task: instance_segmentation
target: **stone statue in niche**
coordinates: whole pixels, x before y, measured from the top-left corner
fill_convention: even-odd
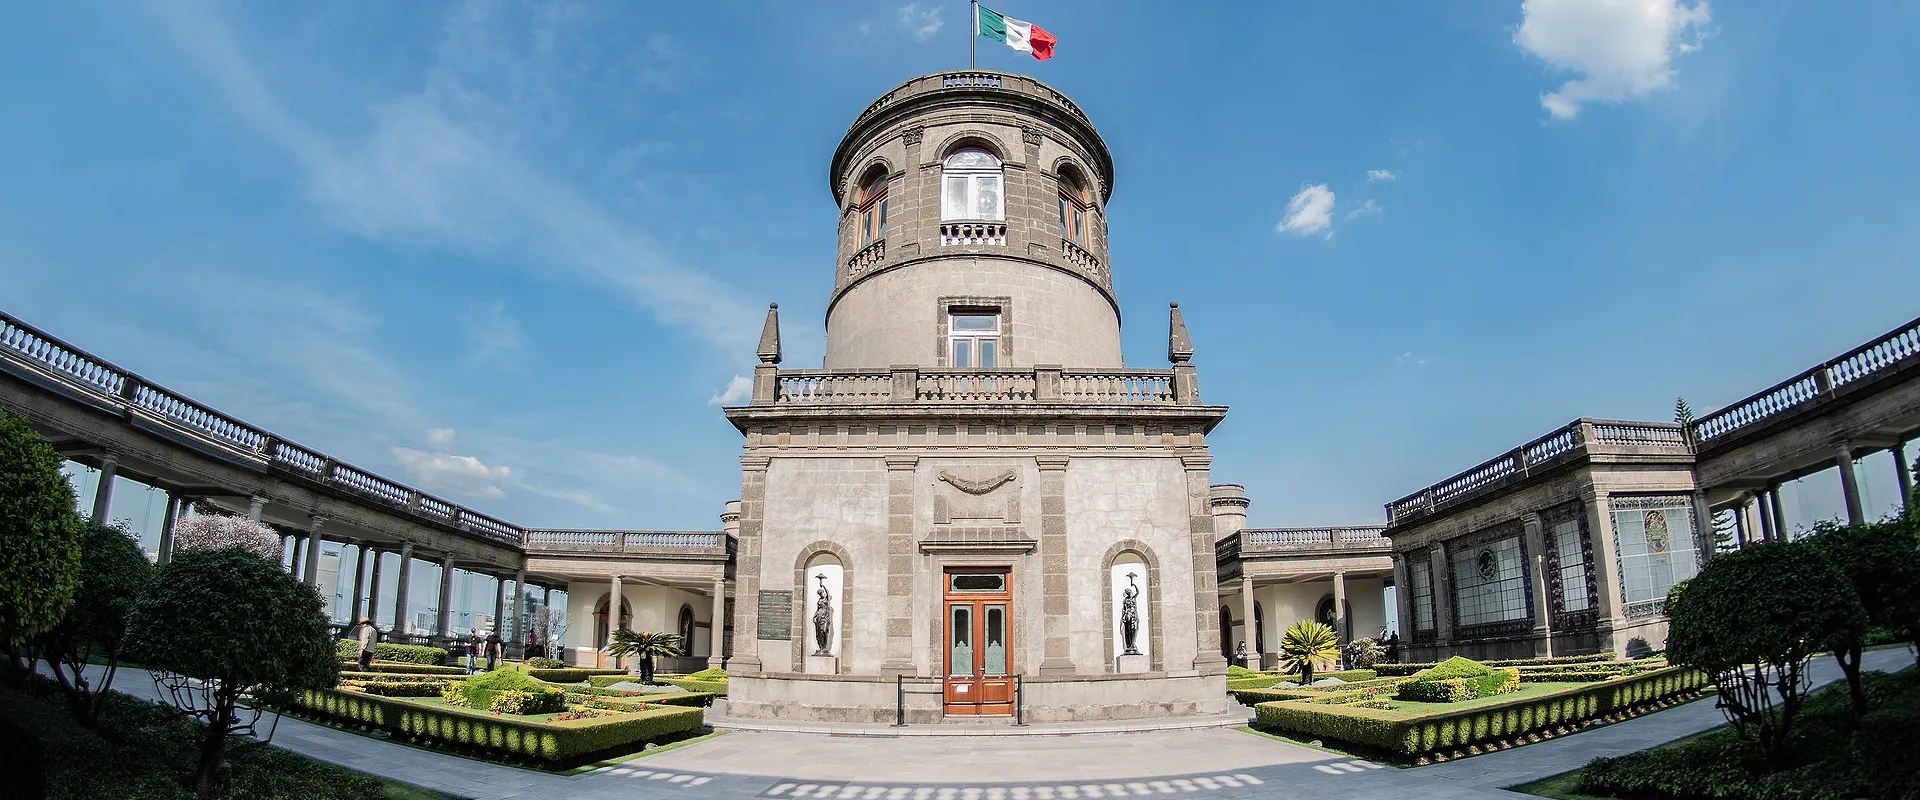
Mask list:
[[[1137,646],[1137,638],[1140,625],[1137,604],[1139,589],[1135,583],[1136,574],[1130,571],[1127,575],[1129,583],[1123,593],[1121,615],[1122,638],[1124,649],[1123,655],[1140,655]]]
[[[825,584],[826,575],[822,573],[815,576],[821,582],[816,591],[816,604],[812,619],[814,637],[816,644],[815,656],[831,656],[830,647],[833,631],[833,614],[830,594]]]

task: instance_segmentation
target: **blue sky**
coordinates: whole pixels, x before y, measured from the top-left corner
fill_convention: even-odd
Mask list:
[[[0,11],[0,308],[199,400],[341,458],[525,525],[713,529],[723,502],[738,495],[738,438],[713,403],[751,364],[763,304],[781,302],[790,367],[818,364],[835,246],[826,162],[850,119],[875,96],[916,73],[965,67],[967,4],[921,3],[213,4],[192,2],[9,4]],[[1676,394],[1703,411],[1739,399],[1912,318],[1920,288],[1912,186],[1919,185],[1920,7],[1907,2],[1674,4],[1668,0],[1218,4],[1020,0],[995,7],[1057,34],[1057,57],[1043,64],[982,39],[979,65],[1031,73],[1070,94],[1095,120],[1117,159],[1111,247],[1130,363],[1161,365],[1167,300],[1180,301],[1194,338],[1204,398],[1234,408],[1213,439],[1215,481],[1247,484],[1256,526],[1378,522],[1383,504],[1581,416],[1668,419]],[[1891,467],[1869,459],[1870,505],[1891,504]],[[1810,487],[1797,514],[1833,515],[1836,492]]]

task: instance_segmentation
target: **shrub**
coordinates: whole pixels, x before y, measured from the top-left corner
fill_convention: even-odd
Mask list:
[[[706,681],[723,681],[727,679],[727,674],[723,668],[717,667],[711,667],[693,673],[685,677],[697,680]]]
[[[61,458],[24,419],[0,411],[0,645],[13,650],[58,623],[67,610],[80,583],[82,529],[74,493],[61,471]]]
[[[567,663],[558,659],[543,657],[532,657],[527,659],[525,663],[530,667],[544,669],[564,669],[570,667]]]
[[[282,550],[282,543],[278,534],[268,525],[247,518],[217,513],[197,514],[177,521],[174,528],[174,550],[239,548],[265,559],[278,563]]]
[[[1253,670],[1237,665],[1229,665],[1226,671],[1226,675],[1229,679],[1253,677],[1263,677],[1264,673]]]
[[[431,697],[442,696],[442,689],[449,681],[371,681],[359,685],[360,690],[368,694],[391,697]]]
[[[408,739],[470,748],[493,757],[531,761],[553,769],[607,755],[631,752],[646,742],[680,735],[701,727],[702,711],[696,708],[654,707],[606,718],[543,722],[452,707],[432,707],[374,696],[317,689],[303,694],[299,704],[315,715],[371,725]]]
[[[1334,661],[1339,655],[1338,639],[1330,626],[1309,620],[1298,620],[1283,633],[1279,651],[1281,663],[1285,668],[1301,673],[1301,683],[1311,683],[1316,664]]]
[[[555,690],[522,691],[518,690],[503,690],[494,693],[488,704],[488,710],[496,713],[526,715],[559,712],[565,707],[565,693]]]
[[[1546,668],[1620,661],[1611,653],[1596,653],[1584,655],[1543,658],[1515,659],[1486,661],[1480,663],[1489,667]],[[1438,666],[1438,663],[1409,663],[1379,663],[1373,667],[1381,676],[1411,676],[1418,672]]]
[[[360,652],[360,645],[357,639],[337,639],[335,643],[335,653],[337,658],[344,661],[357,663]]]
[[[1815,523],[1812,534],[1803,541],[1827,557],[1844,575],[1859,597],[1868,626],[1912,632],[1920,630],[1920,524],[1913,517],[1900,517],[1874,523],[1842,526],[1832,522]],[[1849,684],[1852,706],[1857,715],[1868,711],[1860,674],[1861,650],[1867,645],[1867,628],[1847,628],[1835,632],[1839,634],[1829,645]]]
[[[395,674],[404,674],[446,676],[464,676],[468,674],[463,667],[447,667],[399,662],[385,662],[375,661],[369,665],[368,670],[372,672]],[[343,669],[358,670],[357,662],[343,662]]]
[[[493,697],[501,691],[518,691],[532,693],[545,693],[564,694],[559,690],[551,687],[524,672],[510,668],[502,668],[459,681],[466,706],[479,710],[490,710]]]
[[[1782,765],[1792,722],[1805,694],[1803,671],[1809,658],[1835,641],[1865,630],[1865,613],[1846,576],[1814,547],[1804,542],[1759,543],[1713,559],[1699,574],[1673,588],[1666,603],[1670,621],[1668,653],[1672,661],[1705,671],[1720,692],[1718,705],[1744,737],[1751,735],[1768,764]]]
[[[1448,678],[1439,680],[1418,680],[1405,683],[1398,687],[1396,699],[1414,702],[1443,703],[1464,701],[1474,697],[1473,691],[1466,678]]]
[[[1344,651],[1345,662],[1347,667],[1357,669],[1373,668],[1384,656],[1386,650],[1372,638],[1360,638],[1349,643]]]
[[[637,632],[621,627],[613,632],[605,652],[614,657],[634,656],[639,659],[641,683],[653,683],[654,661],[659,657],[672,657],[682,655],[685,651],[682,636],[674,633],[643,631]]]
[[[382,642],[375,645],[375,658],[380,660],[432,666],[444,663],[448,656],[447,651],[443,648]]]
[[[466,705],[465,681],[450,681],[438,687],[439,696],[442,701],[451,704]]]
[[[528,671],[531,676],[537,679],[552,683],[577,683],[587,680],[589,674],[585,669],[565,668],[535,668]]]
[[[423,674],[368,672],[350,671],[344,670],[339,675],[341,681],[378,682],[426,682],[441,683],[448,682],[448,676]]]
[[[263,711],[288,701],[300,691],[335,686],[338,667],[318,593],[275,564],[238,548],[215,550],[195,549],[176,552],[169,564],[159,569],[138,599],[128,621],[127,657],[157,671],[156,680],[169,691],[176,705],[211,727],[204,739],[195,786],[203,793],[211,789],[219,773],[228,733],[248,733]],[[251,708],[251,720],[241,720],[242,708]]]
[[[48,662],[69,700],[69,705],[82,727],[94,727],[117,669],[129,614],[154,570],[127,528],[90,519],[84,524],[81,548],[81,581],[71,606],[59,624],[36,637],[33,645],[39,656]],[[90,681],[85,667],[96,658],[106,661],[106,668],[97,685]]]
[[[1490,672],[1492,668],[1478,662],[1462,657],[1455,656],[1430,668],[1413,675],[1416,681],[1474,677]]]
[[[700,680],[689,678],[662,678],[665,683],[678,687],[692,693],[704,693],[721,696],[726,696],[728,684],[724,679],[716,681]]]

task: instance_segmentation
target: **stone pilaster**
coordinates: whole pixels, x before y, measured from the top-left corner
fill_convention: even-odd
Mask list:
[[[1204,623],[1215,615],[1219,607],[1216,563],[1214,523],[1210,501],[1211,491],[1209,472],[1211,457],[1202,453],[1182,456],[1187,482],[1186,492],[1191,546],[1190,554],[1195,590],[1193,614],[1197,653],[1192,667],[1203,675],[1225,674],[1226,660],[1221,653],[1219,625]]]
[[[1042,573],[1044,627],[1043,659],[1039,670],[1042,676],[1067,676],[1074,672],[1070,651],[1070,636],[1068,628],[1069,596],[1065,478],[1070,458],[1063,455],[1047,455],[1034,458],[1040,470],[1041,498],[1039,550]]]
[[[328,518],[322,515],[314,514],[309,517],[309,527],[301,577],[302,582],[318,588],[318,564],[322,550],[322,537],[321,530]]]
[[[762,538],[765,521],[766,474],[771,458],[749,455],[740,459],[743,467],[740,530],[736,558],[736,577],[735,630],[737,646],[730,662],[730,674],[745,675],[759,674],[762,668],[758,640],[758,594],[761,584]]]
[[[1247,667],[1254,669],[1262,668],[1264,661],[1260,646],[1261,641],[1257,625],[1255,608],[1256,600],[1254,595],[1255,585],[1251,576],[1244,573],[1240,582],[1243,619],[1243,639],[1248,657]]]
[[[525,606],[526,584],[526,572],[523,567],[514,574],[514,590],[511,597],[512,610],[511,642],[516,646],[524,648],[525,644],[526,614]]]
[[[726,589],[724,577],[715,577],[712,589],[712,601],[709,647],[710,652],[707,662],[708,668],[720,668],[724,666],[725,660],[723,651],[726,607]]]
[[[1432,574],[1432,606],[1435,619],[1435,646],[1443,650],[1452,646],[1454,600],[1448,546],[1443,542],[1435,542],[1430,550],[1430,563]]]
[[[1525,569],[1531,576],[1528,589],[1533,610],[1533,625],[1531,634],[1535,641],[1535,656],[1539,657],[1548,655],[1551,650],[1551,615],[1548,567],[1544,559],[1546,548],[1544,526],[1538,513],[1529,512],[1521,515],[1525,564]]]
[[[914,566],[915,472],[918,456],[887,456],[887,577],[885,658],[881,668],[886,674],[914,672],[913,647],[915,570]]]
[[[1618,550],[1613,531],[1609,495],[1588,484],[1581,488],[1581,495],[1588,514],[1588,530],[1593,539],[1594,562],[1593,566],[1597,595],[1595,599],[1596,628],[1603,643],[1611,643],[1612,631],[1624,623],[1622,610]],[[1616,653],[1620,652],[1619,646],[1608,644]]]

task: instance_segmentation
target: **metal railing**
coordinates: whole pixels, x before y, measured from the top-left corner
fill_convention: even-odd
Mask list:
[[[1915,319],[1847,353],[1697,420],[1691,427],[1692,436],[1701,448],[1716,445],[1737,433],[1786,414],[1829,401],[1865,380],[1910,363],[1920,355],[1920,319]]]
[[[908,681],[939,684],[941,689],[939,693],[944,709],[945,682],[948,676],[907,676],[903,674],[896,674],[896,721],[891,727],[907,727],[904,709],[906,693],[906,685]],[[1013,723],[1015,727],[1024,727],[1024,686],[1023,675],[1015,674],[1011,676],[1014,680]]]

